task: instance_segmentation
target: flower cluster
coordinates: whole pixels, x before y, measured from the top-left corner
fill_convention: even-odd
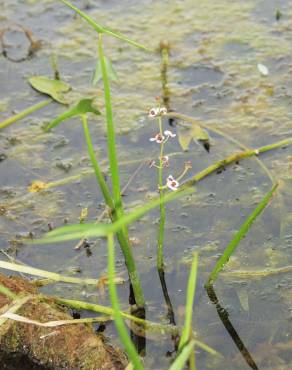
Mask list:
[[[167,109],[164,107],[159,108],[161,107],[157,108],[151,108],[148,115],[150,118],[154,118],[158,116],[165,115],[167,114]]]
[[[173,133],[169,130],[165,130],[163,135],[160,133],[156,134],[156,135],[148,140],[155,142],[159,144],[165,143],[169,138],[173,138],[176,137],[176,134]]]
[[[176,137],[176,134],[169,130],[163,131],[162,127],[162,123],[161,116],[167,114],[167,109],[163,107],[162,108],[158,107],[159,108],[152,108],[149,112],[149,117],[153,118],[158,116],[159,129],[159,133],[149,139],[150,141],[155,143],[160,144],[161,148],[160,151],[160,155],[158,164],[157,165],[154,159],[149,162],[149,167],[156,167],[159,171],[160,175],[159,186],[159,190],[168,188],[173,191],[177,191],[179,187],[179,183],[180,179],[184,176],[191,167],[191,162],[186,162],[182,173],[179,177],[175,179],[172,175],[169,175],[166,180],[166,184],[164,186],[161,182],[162,176],[162,172],[163,168],[169,167],[169,156],[163,154],[164,144],[170,139]]]

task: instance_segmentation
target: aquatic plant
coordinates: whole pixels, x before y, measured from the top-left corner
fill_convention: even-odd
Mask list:
[[[45,127],[46,132],[53,129],[66,120],[76,117],[80,119],[89,156],[93,170],[86,173],[94,173],[98,186],[103,196],[106,206],[103,214],[108,214],[111,223],[98,222],[90,223],[82,219],[78,224],[61,227],[46,234],[42,239],[33,241],[34,244],[50,243],[89,238],[106,237],[108,250],[108,276],[109,294],[112,308],[86,302],[57,298],[57,302],[79,309],[85,309],[105,314],[105,317],[76,320],[76,323],[91,322],[114,319],[120,339],[129,357],[130,364],[127,368],[143,369],[143,362],[128,333],[124,320],[129,320],[150,331],[171,334],[175,344],[176,356],[170,367],[171,370],[183,369],[188,361],[189,369],[195,370],[195,348],[199,347],[214,355],[216,352],[196,338],[192,323],[198,263],[198,254],[194,254],[190,271],[186,295],[185,320],[183,328],[176,326],[173,310],[164,278],[164,246],[167,203],[193,193],[195,184],[216,171],[224,169],[229,165],[245,158],[253,157],[272,182],[272,188],[258,204],[254,211],[248,216],[215,265],[206,284],[209,297],[213,297],[218,308],[218,301],[212,288],[220,273],[252,225],[269,203],[277,188],[277,181],[260,159],[262,153],[292,144],[291,138],[253,149],[247,147],[227,133],[215,127],[183,114],[169,110],[169,90],[167,84],[167,71],[170,45],[163,41],[160,46],[162,61],[161,71],[162,79],[162,98],[157,99],[155,108],[150,109],[148,117],[157,121],[158,127],[149,140],[159,149],[158,158],[150,158],[149,166],[157,169],[157,196],[128,213],[124,211],[119,173],[120,163],[116,145],[116,133],[111,94],[111,81],[118,79],[109,59],[105,56],[103,37],[109,35],[147,52],[154,51],[133,40],[100,24],[66,0],[59,0],[81,16],[98,34],[98,58],[92,83],[96,86],[100,80],[103,84],[104,102],[106,117],[107,144],[111,186],[106,181],[96,154],[88,124],[91,114],[101,116],[101,112],[96,106],[100,104],[91,97],[85,97],[68,108]],[[121,310],[116,285],[120,280],[115,275],[115,235],[123,253],[137,307],[144,309],[145,300],[128,236],[128,227],[157,206],[160,211],[157,241],[157,268],[168,312],[169,324],[154,323]],[[179,173],[167,173],[174,154],[166,152],[167,144],[177,136],[183,150],[187,150],[191,140],[201,142],[206,150],[210,151],[210,138],[208,132],[214,132],[237,145],[241,150],[215,162],[184,181],[184,177],[191,168],[190,162],[186,162]],[[36,281],[36,285],[59,281],[68,283],[97,285],[104,279],[79,279],[25,266],[0,261],[0,267],[7,269],[43,277],[46,281]],[[30,78],[31,85],[40,92],[45,93],[61,104],[67,103],[62,94],[68,91],[66,84],[59,80],[58,75],[54,80],[41,76]],[[49,99],[34,106],[0,124],[1,129],[48,104],[53,100]],[[76,176],[63,180],[49,183],[37,182],[30,187],[30,192],[37,192],[72,181]],[[166,119],[175,120],[178,125],[177,134],[164,127]],[[187,132],[187,140],[183,142],[179,133],[182,126]],[[11,292],[0,285],[0,292],[12,297]],[[268,72],[261,63],[258,67],[261,73],[266,76]],[[279,271],[291,271],[291,266],[284,270]]]

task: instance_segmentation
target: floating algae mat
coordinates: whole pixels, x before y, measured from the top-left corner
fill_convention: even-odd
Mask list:
[[[97,22],[94,28],[67,6],[67,1],[3,0],[0,30],[2,54],[0,58],[0,256],[1,261],[29,265],[16,271],[35,280],[39,277],[25,272],[31,267],[42,271],[39,282],[43,294],[112,307],[108,286],[108,234],[117,232],[115,270],[121,311],[127,312],[134,307],[132,293],[129,301],[131,272],[125,267],[124,254],[119,246],[120,238],[127,226],[131,250],[143,291],[146,319],[163,325],[183,328],[189,313],[186,303],[187,287],[194,252],[199,252],[195,300],[191,323],[194,335],[183,348],[178,336],[166,331],[162,334],[129,325],[136,348],[145,369],[166,369],[188,351],[195,354],[196,369],[228,370],[253,368],[264,370],[292,368],[291,334],[292,240],[292,109],[292,8],[289,0],[204,1],[192,0],[172,1],[73,1],[74,5]],[[257,207],[262,204],[263,208],[238,239],[239,244],[211,287],[204,289],[211,272],[226,248]],[[108,130],[109,102],[113,115],[119,176],[125,216],[119,215],[115,166],[109,157],[108,140],[111,134]],[[113,320],[93,325],[123,349]],[[104,200],[104,193],[96,185],[96,179],[104,182],[114,200],[113,205]],[[57,98],[43,90],[43,84],[65,88]],[[111,99],[104,100],[104,72],[108,74]],[[84,283],[68,284],[68,280],[51,281],[53,276],[77,278]],[[93,317],[93,312],[81,306],[79,312],[82,318]],[[2,126],[7,120],[34,106],[32,110]],[[118,221],[138,210],[141,214],[133,219]],[[102,33],[102,46],[106,57],[101,64],[100,37]],[[261,203],[276,182],[277,186],[265,203]],[[191,340],[195,339],[209,346],[207,351]],[[86,278],[96,279],[97,285],[84,284]],[[75,228],[63,232],[59,227],[73,224]],[[156,200],[170,195],[163,206]],[[191,183],[191,191],[181,197],[183,186],[187,192]],[[94,155],[99,167],[92,167]],[[141,208],[150,204],[146,212]],[[12,273],[1,268],[2,273]],[[162,258],[160,268],[157,259]]]

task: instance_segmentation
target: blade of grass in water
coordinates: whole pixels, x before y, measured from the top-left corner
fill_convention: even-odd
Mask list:
[[[23,118],[48,105],[53,101],[52,99],[48,99],[43,101],[42,101],[30,107],[25,109],[17,114],[13,116],[8,118],[0,123],[0,130],[5,128],[6,127]]]
[[[138,208],[134,211],[130,213],[123,216],[123,217],[112,224],[89,224],[85,223],[66,226],[56,229],[46,234],[47,235],[43,239],[35,240],[34,243],[43,244],[72,240],[80,238],[85,236],[88,237],[95,237],[106,236],[112,233],[116,233],[120,231],[123,227],[130,224],[134,222],[140,218],[146,213],[159,205],[161,201],[165,203],[176,199],[181,197],[192,193],[195,190],[191,188],[187,188],[182,191],[179,191],[166,194],[162,199],[158,198]]]
[[[193,350],[194,350],[195,342],[194,340],[191,340],[182,350],[173,363],[170,367],[169,370],[183,370],[185,365],[189,358]]]
[[[239,230],[231,241],[226,248],[223,254],[219,259],[210,274],[207,284],[207,286],[213,284],[216,280],[220,272],[224,266],[229,260],[230,256],[232,255],[242,239],[246,234],[253,223],[262,212],[268,204],[274,193],[277,188],[278,184],[275,184],[272,188],[264,197],[258,205],[245,221]]]
[[[97,286],[100,282],[101,281],[97,279],[87,278],[79,278],[67,276],[60,275],[60,274],[48,271],[35,268],[29,266],[12,263],[4,261],[0,261],[0,268],[24,273],[36,276],[39,276],[47,278],[58,282],[62,282],[76,284],[93,285]]]
[[[185,319],[185,321],[182,333],[180,340],[178,348],[180,352],[184,346],[190,341],[192,333],[192,325],[193,307],[195,295],[197,275],[198,257],[198,253],[194,253],[194,255],[189,276],[188,282],[186,302]]]
[[[121,342],[124,346],[131,362],[133,363],[135,370],[143,370],[144,368],[142,364],[138,354],[128,334],[126,326],[121,315],[119,302],[115,284],[115,261],[114,240],[113,233],[108,236],[108,266],[109,286],[109,290],[110,298],[114,313],[114,318],[116,326]]]
[[[91,137],[88,126],[87,119],[86,115],[82,115],[82,121],[84,133],[87,145],[89,155],[96,177],[98,183],[100,187],[106,203],[110,208],[110,209],[114,209],[114,204],[109,190],[99,166],[99,165],[96,159],[93,146],[91,139]]]
[[[152,50],[135,41],[132,40],[120,33],[114,31],[97,23],[95,20],[75,6],[68,1],[66,0],[58,0],[60,1],[80,15],[83,19],[95,29],[95,31],[99,33],[99,34],[104,33],[108,34],[112,36],[128,43],[143,50],[152,52]]]

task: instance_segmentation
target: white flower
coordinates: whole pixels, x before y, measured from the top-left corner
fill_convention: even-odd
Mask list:
[[[167,183],[166,184],[168,188],[174,191],[178,190],[179,184],[179,182],[174,179],[172,175],[169,175],[167,179]]]
[[[169,130],[165,130],[164,133],[167,138],[168,140],[168,138],[172,138],[176,137],[176,134],[173,133]]]
[[[159,144],[161,144],[165,139],[165,137],[159,133],[155,135],[156,136],[149,139],[150,141],[154,141]]]
[[[163,108],[160,108],[160,114],[163,115],[167,114],[167,109],[165,107],[161,107]]]
[[[260,63],[259,64],[258,62],[257,67],[259,71],[263,76],[267,76],[269,73],[269,72],[268,68],[264,65]]]
[[[149,117],[152,118],[156,117],[159,113],[159,108],[154,108],[150,109],[150,110],[148,114]]]
[[[154,118],[158,116],[159,115],[163,115],[167,114],[167,109],[164,107],[160,108],[151,108],[148,114],[148,115],[150,118]]]
[[[169,157],[167,156],[162,156],[161,158],[161,162],[163,167],[168,167],[169,165]]]

